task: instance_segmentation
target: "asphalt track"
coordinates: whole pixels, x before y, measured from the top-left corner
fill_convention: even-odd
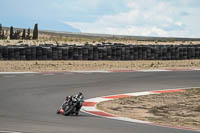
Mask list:
[[[191,71],[189,72],[153,72],[109,73],[77,73],[53,74],[55,75],[47,74],[32,74],[10,75],[0,75],[0,131],[5,130],[33,133],[31,132],[38,133],[44,132],[49,133],[62,133],[60,132],[70,133],[131,133],[191,133],[196,131],[189,131],[164,127],[154,126],[142,124],[125,122],[92,116],[81,112],[79,117],[73,116],[66,117],[56,114],[56,110],[62,103],[66,95],[71,95],[76,93],[81,90],[85,95],[86,99],[105,95],[109,95],[123,93],[144,91],[190,87],[196,87],[200,86],[200,71]]]

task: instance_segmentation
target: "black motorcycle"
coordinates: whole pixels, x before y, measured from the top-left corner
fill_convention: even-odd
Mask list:
[[[67,102],[65,101],[57,111],[57,114],[61,114],[66,116],[71,115],[78,115],[79,113],[77,109],[77,104],[80,102],[75,98],[73,98],[68,101]]]

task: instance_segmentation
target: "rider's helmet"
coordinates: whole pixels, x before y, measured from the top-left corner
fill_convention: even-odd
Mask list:
[[[77,96],[79,99],[84,99],[83,93],[81,92],[79,92]]]
[[[81,92],[79,92],[78,95],[79,98],[83,97],[83,93]]]
[[[83,94],[84,93],[80,92],[78,93],[78,97],[82,96]]]

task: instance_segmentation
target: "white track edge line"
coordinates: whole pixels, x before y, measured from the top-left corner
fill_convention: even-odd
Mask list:
[[[32,74],[37,73],[39,72],[0,72],[0,74]]]
[[[22,132],[10,131],[0,131],[0,133],[22,133]]]

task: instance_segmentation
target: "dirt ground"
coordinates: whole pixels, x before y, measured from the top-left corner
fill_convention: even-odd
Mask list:
[[[0,40],[0,45],[4,46],[13,45],[27,44],[30,45],[48,44],[61,45],[66,44],[75,45],[73,44],[79,45],[83,45],[88,43],[94,45],[104,43],[121,43],[127,45],[133,44],[138,45],[177,45],[181,44],[190,45],[200,44],[200,41],[174,41],[170,42],[148,41],[130,40],[125,40],[121,39],[117,40],[107,39],[97,39],[91,38],[93,39],[86,38],[68,37],[53,37],[45,36],[46,35],[42,36],[37,40]]]
[[[21,71],[19,72],[28,71],[40,72],[51,71],[74,71],[72,70],[81,71],[95,71],[100,70],[98,71],[105,70],[131,70],[152,69],[189,69],[193,68],[200,69],[200,60],[176,60],[172,61],[0,61],[0,72],[16,72]]]
[[[161,124],[175,126],[190,128],[196,129],[200,129],[200,88],[191,88],[193,89],[188,89],[182,92],[167,93],[159,94],[155,94],[151,95],[134,97],[124,98],[119,99],[110,101],[102,102],[97,105],[98,108],[107,112],[120,116],[127,117],[135,119],[149,121]]]

